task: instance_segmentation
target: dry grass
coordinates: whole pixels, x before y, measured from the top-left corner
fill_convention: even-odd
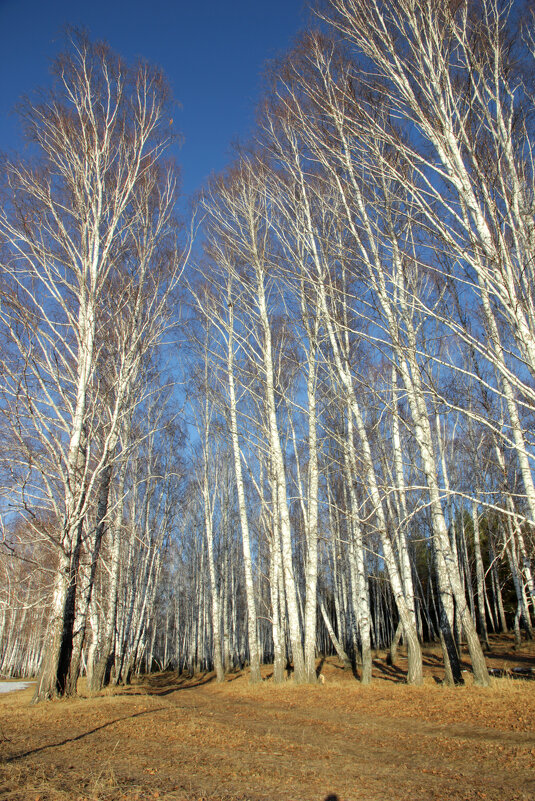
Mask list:
[[[269,677],[270,667],[263,668],[264,682],[251,687],[246,670],[231,674],[223,685],[217,685],[212,674],[189,677],[166,674],[149,675],[130,688],[113,688],[95,697],[87,697],[83,681],[78,689],[83,697],[30,707],[31,689],[0,698],[0,718],[4,739],[0,744],[0,801],[261,801],[322,801],[330,793],[336,793],[341,801],[472,801],[532,801],[535,796],[535,682],[509,678],[495,678],[487,690],[469,683],[463,689],[443,687],[435,649],[426,649],[425,682],[417,688],[403,684],[404,658],[399,659],[400,672],[386,665],[385,653],[376,654],[373,685],[363,688],[332,658],[322,664],[325,685],[305,686],[289,681],[276,687]],[[496,641],[489,663],[530,664],[535,655],[530,647],[519,654],[511,652],[509,640]]]

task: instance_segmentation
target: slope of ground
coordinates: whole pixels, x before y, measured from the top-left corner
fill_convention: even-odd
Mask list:
[[[277,801],[321,801],[333,793],[342,801],[453,801],[532,801],[535,797],[535,681],[508,677],[493,679],[490,690],[472,686],[468,672],[466,688],[443,688],[436,650],[426,650],[426,678],[423,686],[415,689],[403,683],[404,661],[393,669],[378,655],[371,687],[362,687],[332,659],[321,665],[326,684],[314,686],[272,685],[267,667],[263,684],[250,688],[245,674],[235,672],[224,685],[216,685],[211,674],[189,678],[166,672],[142,678],[136,685],[91,697],[82,697],[29,707],[32,689],[0,697],[0,799],[12,801]],[[532,648],[515,655],[503,639],[488,656],[489,666],[508,671],[515,666],[530,669],[535,659]]]

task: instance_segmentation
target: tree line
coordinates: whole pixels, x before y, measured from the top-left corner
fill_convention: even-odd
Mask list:
[[[152,666],[215,670],[220,681],[233,666],[249,663],[251,681],[260,681],[260,663],[273,662],[273,680],[281,682],[290,663],[296,681],[314,682],[317,654],[335,651],[365,684],[371,680],[373,648],[389,646],[392,662],[401,639],[407,647],[409,683],[422,682],[422,641],[440,640],[447,683],[463,683],[459,645],[466,641],[476,684],[489,684],[485,655],[490,633],[514,628],[516,641],[532,636],[534,488],[532,426],[535,376],[533,102],[533,27],[520,5],[488,0],[443,4],[435,0],[330,0],[316,9],[316,24],[271,68],[253,135],[222,174],[212,177],[195,201],[200,230],[193,251],[176,219],[176,170],[164,155],[172,140],[168,88],[161,73],[142,63],[129,68],[108,49],[77,35],[56,63],[54,89],[22,107],[26,134],[41,155],[34,163],[6,162],[2,214],[2,479],[5,514],[0,630],[0,672],[40,673],[36,699],[74,692],[81,670],[94,690]]]

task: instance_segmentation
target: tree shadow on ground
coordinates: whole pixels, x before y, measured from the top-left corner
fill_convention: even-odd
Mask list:
[[[523,655],[519,655],[514,653],[508,652],[497,653],[493,652],[487,652],[486,657],[490,661],[500,662],[504,664],[510,662],[514,662],[516,665],[526,667],[535,667],[535,656]]]
[[[382,675],[377,676],[377,678],[395,683],[407,683],[407,673],[396,665],[389,665],[378,659],[373,660],[373,665]]]
[[[239,673],[235,675],[227,674],[225,676],[225,681],[228,683],[235,681],[243,676],[243,673]]]
[[[150,674],[144,677],[138,688],[142,690],[143,694],[154,696],[165,696],[179,691],[191,689],[212,683],[216,678],[215,673],[210,673],[194,677],[189,674],[178,675],[174,673],[165,672],[158,674]]]
[[[422,658],[423,665],[430,667],[443,667],[443,659],[442,655],[433,654],[425,653]]]
[[[121,717],[107,722],[99,726],[93,728],[78,735],[64,739],[60,741],[43,745],[33,749],[30,749],[24,752],[7,757],[2,760],[6,763],[12,763],[45,750],[57,748],[67,744],[82,740],[88,736],[111,726],[122,721],[128,720],[166,710],[167,707],[159,707],[151,710],[145,710]]]

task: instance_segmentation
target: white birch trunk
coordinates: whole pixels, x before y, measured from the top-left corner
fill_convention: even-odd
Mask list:
[[[257,295],[258,309],[263,335],[263,360],[265,384],[265,399],[271,461],[276,489],[277,508],[279,517],[283,567],[288,623],[294,668],[294,675],[297,682],[306,681],[305,667],[298,608],[297,593],[293,564],[293,553],[290,518],[288,506],[285,464],[279,434],[276,410],[271,331],[266,303],[263,270],[258,262],[255,266],[257,281]]]
[[[232,445],[242,540],[248,626],[248,638],[250,665],[250,682],[255,683],[261,681],[260,666],[260,658],[257,635],[257,620],[250,539],[246,500],[241,460],[237,420],[237,407],[234,370],[234,313],[230,295],[228,303],[229,309],[227,364],[229,396],[230,429]]]

